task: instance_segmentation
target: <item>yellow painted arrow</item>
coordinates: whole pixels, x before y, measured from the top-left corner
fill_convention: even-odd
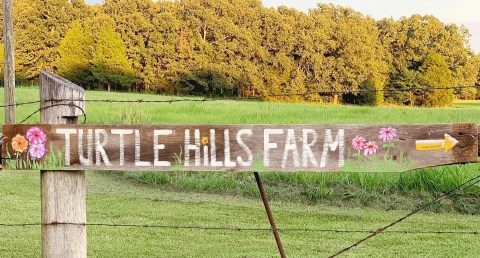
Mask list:
[[[447,134],[444,135],[445,139],[443,140],[417,140],[416,143],[416,149],[422,151],[439,150],[443,150],[447,152],[453,148],[458,142],[459,141]]]

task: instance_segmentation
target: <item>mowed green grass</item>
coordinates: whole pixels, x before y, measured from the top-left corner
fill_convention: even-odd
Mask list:
[[[251,175],[207,173],[202,174],[128,173],[87,172],[87,214],[89,223],[115,223],[221,227],[268,228],[268,223],[260,200]],[[448,188],[478,174],[479,165],[447,167],[401,174],[382,173],[374,174],[349,173],[337,174],[267,174],[263,175],[275,217],[279,228],[315,228],[372,230],[389,223],[417,206],[421,200],[426,201],[433,197],[416,191],[433,186]],[[460,101],[453,106],[461,108],[433,109],[374,107],[332,106],[232,101],[210,102],[186,102],[167,104],[116,104],[87,102],[87,123],[95,124],[124,123],[163,124],[348,124],[373,124],[478,122],[480,117],[478,101],[466,109]],[[156,228],[111,228],[91,225],[88,229],[88,255],[94,257],[277,257],[274,238],[269,231],[232,231],[179,230]],[[480,246],[480,235],[444,234],[408,234],[388,233],[370,240],[342,257],[477,257]],[[36,223],[40,221],[39,186],[39,172],[0,172],[0,223]],[[287,257],[325,257],[363,237],[364,233],[288,232],[281,232]],[[393,228],[395,230],[425,230],[480,231],[480,216],[455,213],[435,213],[428,211],[416,215]],[[0,226],[0,257],[38,257],[40,253],[40,227],[4,227]],[[329,189],[335,189],[335,182],[343,184],[341,192],[359,194],[347,186],[361,184],[362,189],[371,189],[376,193],[374,201],[370,195],[359,196],[364,200],[357,205],[336,205],[337,199],[329,197]],[[121,99],[168,100],[172,97],[124,93],[87,92],[87,99]],[[381,196],[389,193],[386,183],[394,185],[402,180],[406,191],[415,190],[410,194],[398,199],[394,205],[368,207],[370,202],[391,202]],[[38,88],[17,88],[17,102],[38,100]],[[38,104],[17,107],[17,122],[38,109]],[[294,202],[295,198],[283,198],[290,193],[306,195],[311,202]],[[478,207],[476,194],[471,200],[474,214]],[[296,184],[306,189],[299,192],[289,187]],[[38,123],[38,113],[26,122]],[[453,198],[441,204],[455,203],[457,199]],[[160,186],[150,184],[156,180]],[[0,109],[0,120],[4,110]],[[3,101],[3,90],[0,97]]]
[[[127,179],[116,174],[92,172],[87,175],[87,199],[88,223],[114,223],[217,227],[268,228],[268,222],[260,200],[245,197],[163,190]],[[88,257],[278,257],[273,235],[267,231],[213,231],[181,229],[105,227],[99,226],[88,226]],[[444,234],[420,234],[386,233],[369,240],[341,257],[477,257],[480,246],[480,235]],[[279,228],[305,228],[363,230],[374,230],[404,215],[405,211],[389,211],[364,208],[343,209],[320,204],[314,205],[277,201],[272,201],[271,206]],[[0,223],[36,223],[40,222],[39,172],[1,172],[0,177]],[[366,233],[337,233],[280,231],[287,257],[325,257],[363,237]],[[443,213],[422,212],[395,226],[394,230],[433,231],[480,231],[480,216]],[[38,257],[40,253],[40,227],[0,227],[0,257]]]

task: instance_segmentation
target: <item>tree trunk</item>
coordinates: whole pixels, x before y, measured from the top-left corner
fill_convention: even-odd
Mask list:
[[[411,107],[415,106],[414,105],[413,100],[413,95],[412,91],[409,91],[410,106]]]
[[[333,96],[333,100],[332,101],[334,105],[338,105],[339,94],[338,96],[338,94],[334,94]]]

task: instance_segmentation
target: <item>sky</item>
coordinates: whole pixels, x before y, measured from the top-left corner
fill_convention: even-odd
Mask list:
[[[480,53],[480,0],[329,0],[325,1],[315,0],[262,0],[265,7],[276,7],[283,5],[301,10],[306,12],[309,9],[315,7],[317,3],[331,3],[338,5],[350,7],[366,15],[368,15],[376,19],[387,18],[391,17],[397,19],[403,16],[410,16],[413,14],[419,14],[424,15],[428,14],[433,15],[445,23],[451,23],[462,24],[469,29],[471,35],[470,42],[471,47],[476,53]],[[103,0],[86,0],[86,2],[91,4],[96,3],[101,3]]]

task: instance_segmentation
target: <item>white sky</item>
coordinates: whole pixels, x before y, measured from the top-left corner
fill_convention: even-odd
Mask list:
[[[471,47],[478,53],[480,53],[480,0],[329,0],[325,1],[317,0],[312,1],[302,0],[262,0],[266,7],[276,7],[282,5],[292,7],[306,12],[309,8],[314,8],[317,3],[332,3],[337,5],[348,6],[364,14],[369,15],[375,19],[379,19],[387,17],[391,17],[397,19],[403,16],[410,16],[413,14],[422,14],[420,15],[431,14],[438,18],[443,22],[448,23],[464,24],[469,30],[471,35],[470,42]],[[101,3],[103,0],[86,0],[87,3]]]

